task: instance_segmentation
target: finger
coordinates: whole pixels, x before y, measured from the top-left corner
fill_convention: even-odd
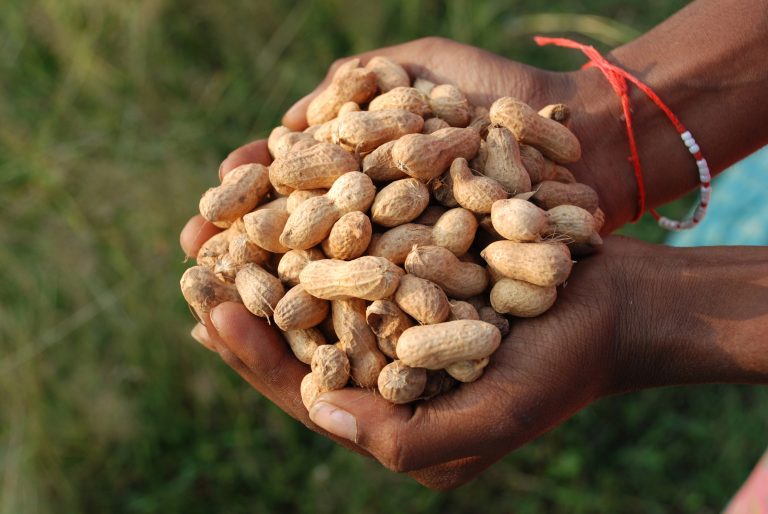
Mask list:
[[[468,482],[473,479],[495,462],[495,460],[478,457],[472,457],[456,460],[443,464],[426,468],[421,470],[413,471],[408,473],[409,476],[421,484],[434,490],[446,491],[454,489]]]
[[[266,321],[251,314],[240,304],[228,302],[220,305],[211,311],[211,325],[208,331],[213,331],[221,344],[219,350],[222,359],[256,389],[288,414],[301,422],[311,429],[328,437],[360,454],[370,457],[370,454],[351,442],[337,437],[323,430],[311,421],[300,397],[300,382],[309,371],[309,367],[297,360],[273,328],[267,325]]]
[[[222,231],[221,229],[215,226],[200,215],[196,215],[187,222],[180,233],[180,244],[185,253],[188,257],[195,258],[203,244],[214,235]]]
[[[219,352],[213,340],[210,336],[205,326],[198,322],[190,332],[191,337],[204,347],[215,353]]]
[[[221,178],[233,169],[243,164],[258,163],[267,166],[271,163],[272,159],[268,151],[267,145],[267,141],[262,139],[250,142],[232,151],[222,162],[219,168],[219,177]]]
[[[514,416],[501,402],[491,379],[461,386],[449,394],[412,406],[390,404],[379,395],[357,389],[345,389],[323,393],[310,408],[310,419],[328,432],[355,442],[376,457],[384,465],[395,472],[408,472],[459,459],[502,455],[511,449],[514,442],[510,436],[510,423]],[[505,384],[513,396],[522,393],[515,390],[515,384]]]

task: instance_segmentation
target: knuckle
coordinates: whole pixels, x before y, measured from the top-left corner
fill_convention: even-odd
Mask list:
[[[388,469],[397,473],[406,473],[415,469],[414,461],[412,452],[408,449],[407,445],[403,444],[403,439],[398,431],[390,440],[389,444],[384,453],[380,458],[381,463]]]

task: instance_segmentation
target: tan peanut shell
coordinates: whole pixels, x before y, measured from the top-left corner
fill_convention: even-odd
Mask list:
[[[510,331],[510,323],[504,316],[497,312],[490,306],[483,306],[478,309],[478,313],[480,317],[480,320],[493,325],[500,331],[502,337],[506,337]]]
[[[518,280],[507,278],[502,278],[493,287],[490,294],[490,301],[494,310],[502,314],[507,314],[518,317],[535,317],[543,313],[553,305],[557,297],[556,286],[545,287]]]
[[[546,212],[551,227],[548,233],[556,238],[565,237],[569,243],[586,243],[596,241],[595,236],[597,233],[597,224],[593,215],[584,209],[574,205],[561,205],[552,208]]]
[[[327,258],[322,251],[316,248],[311,248],[306,250],[291,250],[283,255],[278,263],[277,270],[280,280],[289,285],[294,286],[299,283],[299,275],[308,262],[319,260]]]
[[[302,380],[300,386],[300,393],[302,402],[308,411],[320,393],[318,386],[315,382],[313,373],[309,372]]]
[[[450,125],[456,127],[466,127],[469,123],[472,111],[468,101],[463,93],[455,86],[451,84],[443,84],[433,87],[429,93],[429,103],[434,116],[443,119]]]
[[[567,184],[554,181],[544,181],[534,186],[534,194],[530,200],[543,209],[548,210],[560,205],[575,205],[584,209],[591,213],[595,212],[598,207],[598,196],[594,189],[584,184],[579,183],[573,184]]]
[[[350,374],[354,383],[361,387],[375,387],[381,370],[387,363],[385,355],[381,353],[377,346],[376,338],[366,321],[366,306],[363,300],[355,298],[344,300],[333,300],[332,305],[332,314],[334,330],[339,337],[339,345],[348,356],[350,363]]]
[[[349,380],[350,372],[350,363],[345,351],[334,345],[322,345],[317,348],[313,355],[311,362],[311,366],[314,382],[317,386],[319,392],[326,392],[343,388]]]
[[[575,135],[566,127],[555,121],[541,116],[529,106],[521,101],[510,97],[503,97],[496,100],[490,108],[490,116],[491,122],[508,128],[514,135],[518,142],[534,146],[547,157],[559,163],[577,162],[581,156],[581,146]]]
[[[353,211],[343,215],[333,226],[328,236],[322,243],[322,247],[325,254],[330,258],[334,259],[349,260],[358,258],[364,254],[370,243],[372,232],[372,228],[370,220],[367,215],[359,211]]]
[[[267,251],[256,245],[249,240],[246,234],[238,232],[230,237],[227,251],[217,259],[213,268],[217,276],[221,279],[229,282],[233,282],[237,272],[241,267],[247,263],[254,263],[262,266],[269,262],[271,254]]]
[[[236,220],[256,207],[269,191],[269,180],[268,169],[260,164],[245,164],[235,168],[224,176],[220,185],[216,187],[208,189],[201,198],[199,204],[200,213],[204,218],[218,226],[227,227]]]
[[[433,228],[418,224],[408,223],[393,228],[385,232],[378,237],[373,239],[368,249],[370,255],[386,258],[395,264],[402,265],[405,261],[408,254],[414,245],[427,245],[432,244],[432,238]]]
[[[376,77],[376,83],[380,92],[385,93],[399,87],[406,87],[410,86],[410,79],[407,73],[403,67],[389,59],[382,56],[375,56],[366,64],[365,68],[374,72]]]
[[[552,180],[563,183],[572,184],[578,183],[575,177],[569,170],[563,166],[555,164],[553,167]]]
[[[422,129],[422,134],[430,134],[436,131],[450,126],[446,121],[440,118],[430,118],[425,120]]]
[[[567,246],[561,243],[552,242],[540,243],[520,243],[509,241],[497,241],[487,246],[481,253],[482,258],[493,268],[506,277],[521,280],[542,286],[556,286],[564,282],[569,276],[573,263]]]
[[[286,292],[279,279],[255,264],[247,264],[238,271],[235,280],[235,284],[245,307],[256,316],[267,318],[272,316],[276,305]]]
[[[480,378],[490,361],[489,357],[483,357],[485,358],[462,361],[451,364],[446,367],[445,370],[450,376],[459,381],[465,383],[470,383],[475,381]]]
[[[228,252],[230,241],[233,235],[239,234],[238,230],[233,230],[231,227],[214,235],[201,245],[196,257],[197,264],[203,266],[213,269],[218,259]]]
[[[308,329],[300,329],[284,331],[283,335],[297,359],[302,362],[309,365],[313,355],[318,346],[326,344],[326,340],[321,331],[316,328],[310,328]]]
[[[421,397],[423,399],[429,399],[448,392],[456,386],[458,382],[447,374],[444,369],[438,370],[427,370],[427,382]]]
[[[285,135],[292,132],[291,129],[281,125],[276,127],[272,129],[268,138],[267,144],[270,155],[275,159],[277,152],[277,142]]]
[[[280,238],[281,244],[291,249],[307,249],[320,243],[328,236],[334,224],[344,214],[354,211],[367,211],[373,201],[376,190],[370,178],[361,172],[349,172],[337,179],[325,195],[311,198],[302,203],[290,214]]]
[[[338,117],[340,117],[347,113],[352,112],[356,112],[361,111],[360,105],[355,102],[350,101],[345,103],[341,106],[339,110]]]
[[[297,189],[290,193],[291,194],[287,197],[286,206],[286,212],[290,214],[302,203],[310,198],[323,195],[327,193],[327,189],[319,189],[299,190]]]
[[[495,326],[480,320],[457,320],[432,325],[418,326],[410,328],[403,332],[397,344],[397,353],[401,361],[412,367],[423,367],[429,369],[442,369],[457,362],[488,357],[497,349],[501,341],[501,334]]]
[[[435,87],[435,83],[421,77],[417,77],[413,83],[413,87],[428,96],[433,88]]]
[[[394,296],[395,303],[406,313],[422,324],[432,324],[439,323],[447,319],[450,313],[450,305],[444,291],[433,282],[418,277],[414,275],[407,274],[400,278],[399,286]]]
[[[285,196],[278,196],[273,199],[258,206],[255,210],[274,210],[287,212],[287,202],[288,198]],[[240,231],[245,231],[243,223]],[[235,222],[236,224],[239,222]]]
[[[405,260],[405,269],[410,274],[433,282],[443,289],[447,295],[454,298],[465,299],[482,293],[488,285],[488,277],[485,267],[473,263],[460,261],[454,254],[447,249],[437,246],[421,246],[414,247]]]
[[[431,244],[445,248],[457,256],[461,256],[467,253],[473,242],[477,231],[478,225],[477,219],[469,210],[459,207],[445,211],[435,223],[432,229],[432,233]]]
[[[568,106],[561,103],[549,104],[539,110],[538,113],[542,117],[550,119],[570,128],[571,112]]]
[[[302,132],[289,132],[278,139],[274,146],[274,158],[280,158],[284,157],[290,152],[297,151],[302,148],[308,148],[319,143],[320,142],[310,134]]]
[[[527,201],[515,198],[496,201],[492,206],[491,219],[495,231],[507,240],[522,242],[535,242],[540,240],[542,236],[551,230],[550,219],[546,211]]]
[[[528,173],[532,184],[535,184],[545,180],[543,172],[545,165],[545,158],[537,149],[529,145],[519,144],[521,162]]]
[[[274,320],[276,325],[283,331],[311,328],[321,323],[328,315],[330,306],[328,301],[314,297],[306,292],[302,284],[298,284],[286,292],[285,294],[277,303],[274,310]]]
[[[394,109],[405,110],[424,118],[432,112],[426,97],[422,92],[417,89],[410,87],[397,87],[371,100],[368,107],[369,111],[391,110]]]
[[[259,210],[246,214],[243,218],[246,233],[250,241],[260,247],[272,253],[285,253],[290,249],[280,243],[280,237],[283,231],[289,216],[287,212],[268,209],[263,210]]]
[[[362,167],[363,172],[376,182],[387,182],[404,178],[408,176],[398,168],[392,157],[392,149],[396,141],[391,141],[383,144],[370,153],[364,156]]]
[[[383,398],[392,403],[397,404],[403,404],[411,402],[419,398],[422,394],[425,388],[427,380],[427,370],[423,368],[418,368],[410,367],[398,360],[396,360],[386,365],[382,370],[377,380],[378,389]]]
[[[478,312],[472,304],[466,301],[454,300],[449,300],[451,313],[449,316],[448,321],[459,320],[463,319],[480,320]]]
[[[488,144],[485,140],[481,140],[480,146],[477,153],[475,157],[469,161],[469,165],[471,169],[482,174],[484,170],[488,157]]]
[[[398,286],[403,271],[384,257],[365,256],[349,261],[327,259],[309,262],[300,273],[300,281],[310,295],[329,300],[336,300],[352,298],[359,298],[372,301],[389,297],[394,293]]]
[[[446,213],[448,209],[442,206],[438,205],[429,205],[420,216],[413,220],[413,223],[429,226],[433,226],[439,219],[442,215]]]
[[[480,143],[480,138],[475,130],[450,127],[429,134],[408,134],[397,140],[392,150],[392,156],[399,169],[410,176],[426,182],[440,176],[451,164],[455,158],[462,157],[469,160],[477,153]]]
[[[240,297],[236,288],[231,284],[219,280],[211,269],[203,266],[193,266],[186,270],[182,276],[180,282],[181,291],[188,304],[195,310],[198,315],[207,313],[219,304],[230,301],[239,303]]]
[[[286,156],[275,159],[269,169],[269,180],[277,191],[283,194],[289,194],[294,189],[307,189],[330,188],[337,178],[348,172],[358,170],[358,163],[354,156],[339,146],[331,143],[320,143],[309,148],[296,152],[289,152]]]
[[[468,127],[478,132],[478,133],[483,139],[487,136],[491,123],[489,115],[489,111],[486,107],[480,106],[475,106],[473,109],[471,118]]]
[[[314,98],[307,107],[307,121],[309,125],[316,125],[330,120],[336,117],[341,106],[345,103],[350,101],[360,104],[367,102],[375,93],[377,88],[376,75],[372,70],[359,67],[359,59],[351,59],[340,66],[336,71],[329,86]]]
[[[371,219],[376,223],[385,227],[394,227],[411,221],[420,215],[428,205],[430,199],[429,190],[425,184],[411,177],[394,181],[378,191],[371,206]]]
[[[487,157],[484,163],[483,171],[484,175],[497,181],[508,191],[514,194],[531,191],[531,181],[528,173],[523,164],[521,159],[519,145],[510,131],[503,127],[490,127],[486,138],[487,146]]]
[[[315,140],[325,143],[332,143],[336,144],[338,141],[338,117],[321,124],[310,127],[310,129],[314,129],[310,132],[305,131],[305,133],[310,133]]]
[[[476,213],[490,213],[494,201],[509,198],[509,193],[500,183],[493,179],[479,175],[473,175],[466,160],[462,158],[456,158],[451,165],[450,173],[453,184],[453,195],[460,206]]]
[[[369,153],[384,143],[395,140],[406,134],[420,133],[423,125],[423,119],[418,115],[402,109],[389,109],[380,111],[367,111],[351,112],[339,117],[336,128],[337,132],[337,142],[344,148],[356,153]]]
[[[377,343],[380,350],[387,356],[396,360],[396,346],[397,340],[404,330],[414,325],[413,320],[399,308],[395,302],[386,299],[372,302],[366,309],[366,320],[369,326],[377,338]]]

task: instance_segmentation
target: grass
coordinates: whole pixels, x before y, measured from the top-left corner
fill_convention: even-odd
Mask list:
[[[556,430],[511,455],[470,485],[447,494],[429,491],[311,433],[272,406],[187,336],[192,322],[176,285],[185,265],[177,243],[177,231],[194,210],[201,191],[214,183],[218,162],[235,146],[267,133],[287,107],[316,84],[336,57],[430,34],[443,35],[548,68],[563,69],[580,65],[573,54],[532,47],[529,34],[542,30],[583,31],[601,48],[631,39],[684,5],[682,1],[656,0],[636,6],[615,0],[552,1],[543,14],[534,3],[406,0],[361,3],[342,0],[296,2],[119,0],[6,0],[0,22],[0,271],[0,440],[0,514],[107,512],[450,512],[718,512],[744,478],[765,445],[768,393],[764,388],[710,386],[649,391],[601,401]],[[641,224],[634,234],[658,241],[659,231]]]

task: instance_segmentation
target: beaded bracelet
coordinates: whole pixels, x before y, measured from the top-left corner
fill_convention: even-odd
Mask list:
[[[631,152],[629,159],[632,163],[638,190],[638,206],[637,213],[633,221],[637,221],[642,215],[645,209],[645,188],[631,118],[631,110],[629,101],[627,79],[642,91],[662,110],[678,132],[683,142],[696,161],[700,183],[700,196],[699,203],[688,218],[678,221],[660,215],[653,209],[649,210],[661,227],[670,230],[690,229],[699,223],[705,216],[711,195],[711,175],[708,164],[693,136],[652,89],[628,72],[608,62],[594,47],[581,44],[565,38],[547,38],[538,36],[533,39],[541,46],[552,44],[557,46],[581,50],[590,60],[583,67],[597,67],[607,79],[621,100]]]

